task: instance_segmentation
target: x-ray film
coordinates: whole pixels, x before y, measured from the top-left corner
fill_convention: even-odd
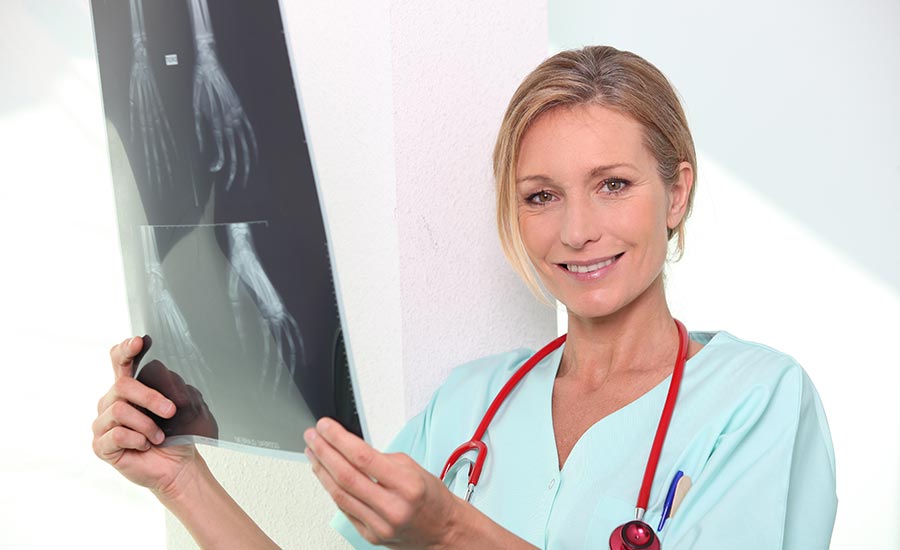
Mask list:
[[[334,417],[356,434],[363,435],[363,423],[358,415],[325,225],[277,0],[92,0],[93,18],[131,320],[135,333],[147,335],[135,377],[171,398],[179,408],[173,419],[155,418],[172,444],[194,441],[295,458],[303,458],[302,432],[322,416]]]

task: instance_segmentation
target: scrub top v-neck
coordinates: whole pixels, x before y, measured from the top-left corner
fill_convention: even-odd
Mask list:
[[[656,528],[669,484],[679,469],[692,479],[693,487],[659,536],[666,550],[681,548],[780,549],[827,548],[836,507],[833,448],[818,395],[805,373],[793,359],[768,347],[739,340],[726,332],[690,334],[705,346],[687,362],[679,396],[652,488],[645,520]],[[581,436],[560,471],[552,418],[552,392],[562,353],[563,347],[546,356],[523,380],[499,410],[484,438],[489,450],[481,479],[471,503],[495,522],[541,549],[607,548],[611,530],[632,518],[646,461],[667,392],[670,376],[630,403],[595,423]],[[527,349],[481,359],[455,369],[424,410],[404,427],[388,450],[407,453],[430,472],[438,474],[452,451],[470,436],[493,397],[512,373],[532,355]],[[334,526],[357,548],[371,548],[339,514]],[[795,544],[786,525],[802,521],[804,533],[813,535]],[[465,468],[453,488],[455,495],[465,495]]]

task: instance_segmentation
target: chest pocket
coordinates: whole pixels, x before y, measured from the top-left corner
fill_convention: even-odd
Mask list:
[[[585,539],[585,548],[608,548],[609,539],[614,529],[635,518],[635,503],[613,498],[601,496],[598,500],[591,516]],[[650,525],[659,538],[661,542],[665,542],[666,537],[672,530],[674,525],[679,519],[679,513],[675,514],[666,521],[662,532],[658,531],[664,504],[671,482],[671,477],[666,483],[663,492],[658,493],[650,503],[644,517],[644,521]],[[681,478],[687,482],[684,490],[690,491],[690,478],[686,475]]]

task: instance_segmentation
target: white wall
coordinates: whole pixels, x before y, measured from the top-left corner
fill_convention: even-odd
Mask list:
[[[392,73],[401,300],[406,415],[411,415],[423,408],[436,387],[435,382],[444,378],[452,367],[477,357],[526,345],[533,347],[543,344],[555,333],[555,313],[531,297],[502,256],[496,229],[491,163],[494,140],[510,97],[525,75],[547,56],[546,0],[509,0],[424,3],[406,0],[391,2]]]
[[[554,334],[553,312],[536,304],[502,259],[494,232],[489,162],[492,140],[509,96],[526,72],[547,54],[546,0],[422,4],[398,0],[345,3],[317,0],[286,3],[286,22],[329,223],[370,435],[383,447],[407,418],[417,412],[453,365],[484,354],[543,342]],[[85,547],[151,549],[196,547],[171,517],[167,531],[161,507],[145,492],[130,485],[90,452],[90,427],[96,402],[112,380],[106,350],[129,329],[88,0],[4,0],[0,5],[0,67],[5,85],[0,90],[0,152],[5,177],[0,189],[0,247],[4,252],[0,338],[8,397],[0,402],[0,413],[7,420],[0,442],[0,548]],[[228,489],[285,548],[345,548],[326,524],[334,510],[305,464],[258,458],[206,447],[201,450]]]
[[[896,397],[900,366],[895,344],[900,323],[900,217],[900,102],[900,3],[875,1],[775,2],[722,3],[709,0],[618,2],[554,0],[550,4],[550,40],[555,50],[600,42],[636,52],[657,65],[670,78],[683,96],[699,154],[699,186],[694,216],[688,226],[686,257],[671,269],[669,292],[674,311],[693,329],[726,329],[746,338],[765,342],[794,355],[807,369],[823,398],[836,450],[839,507],[832,548],[900,549],[900,401]]]

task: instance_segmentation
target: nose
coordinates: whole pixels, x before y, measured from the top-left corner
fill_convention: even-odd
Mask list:
[[[598,240],[602,234],[600,213],[595,210],[589,198],[571,197],[567,201],[561,226],[560,237],[561,241],[567,246],[577,250],[582,248],[589,243]]]

